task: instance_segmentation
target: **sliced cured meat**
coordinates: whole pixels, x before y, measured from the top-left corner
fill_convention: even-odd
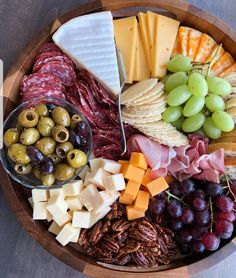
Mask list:
[[[108,159],[114,160],[118,160],[120,158],[121,154],[121,146],[119,146],[115,144],[111,144],[109,145],[105,145],[101,147],[94,150],[94,153],[96,157],[102,157]]]
[[[39,54],[42,53],[54,51],[62,52],[60,48],[54,43],[48,43],[44,44],[41,48],[40,47]]]
[[[72,66],[64,62],[58,61],[52,61],[48,63],[43,65],[42,66],[38,72],[42,73],[51,74],[57,77],[61,80],[64,85],[69,87],[73,85],[75,83],[76,79],[76,75],[74,70]]]
[[[33,67],[33,72],[37,72],[42,66],[43,65],[49,62],[54,61],[61,61],[66,63],[74,67],[74,64],[72,60],[68,57],[62,53],[61,53],[57,51],[54,51],[50,52],[46,52],[42,53],[36,57],[35,61],[36,61]]]
[[[54,86],[58,88],[58,90],[62,91],[62,93],[65,93],[65,87],[62,83],[60,79],[55,76],[50,74],[39,73],[35,73],[27,76],[24,76],[22,79],[20,88],[23,93],[27,91],[30,87],[40,85],[50,85]]]
[[[48,97],[60,99],[65,99],[65,95],[55,86],[51,85],[34,85],[36,86],[31,86],[28,90],[24,92],[23,97],[23,101],[27,101],[32,99],[33,98],[39,98]]]

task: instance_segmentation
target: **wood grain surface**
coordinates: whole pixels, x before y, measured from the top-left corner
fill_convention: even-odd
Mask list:
[[[25,278],[32,277],[59,277],[86,277],[66,266],[50,255],[28,236],[16,220],[14,215],[9,209],[3,197],[2,192],[0,192],[0,239],[1,243],[0,254],[0,278],[11,277],[21,277]],[[53,0],[7,0],[9,1],[0,0],[0,32],[1,36],[0,43],[0,57],[4,62],[4,72],[5,74],[15,59],[27,42],[37,34],[37,32],[65,12],[83,3],[87,3],[91,1]],[[236,10],[235,0],[228,0],[224,1],[218,0],[193,0],[188,1],[219,16],[229,24],[236,29],[236,24],[234,17]],[[236,277],[236,266],[234,262],[236,258],[236,253],[218,265],[196,276],[197,278],[204,277]],[[210,260],[208,260],[207,268],[216,263]],[[198,272],[194,269],[189,268],[191,273]],[[173,0],[173,2],[178,2],[178,0]],[[219,260],[215,256],[214,260]],[[143,276],[148,277],[145,273]]]

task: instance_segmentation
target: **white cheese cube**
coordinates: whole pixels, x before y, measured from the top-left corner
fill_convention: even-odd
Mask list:
[[[77,231],[76,229],[72,227],[71,223],[67,223],[62,229],[57,236],[56,239],[58,241],[64,246],[69,243],[74,236],[76,235]]]
[[[103,160],[101,164],[101,168],[102,168],[106,171],[112,174],[116,174],[120,173],[121,165],[121,164],[115,161],[106,159],[103,159]]]
[[[79,198],[83,205],[90,211],[94,208],[93,207],[92,203],[94,198],[98,195],[98,191],[94,184],[90,184],[80,193]]]
[[[108,191],[119,191],[124,190],[126,185],[125,186],[125,181],[123,175],[124,174],[114,174],[116,175],[106,176],[105,176],[103,180],[105,189]]]
[[[64,193],[62,188],[57,188],[55,189],[50,189],[49,191],[50,197],[59,196],[63,198],[64,198]]]
[[[70,196],[78,196],[83,189],[84,187],[83,185],[83,181],[81,180],[76,180],[74,181],[73,181],[64,185],[63,188],[64,195],[65,197]]]
[[[79,200],[79,196],[68,196],[65,201],[67,202],[68,206],[69,209],[73,211],[74,210],[81,210],[83,206],[83,205],[80,199]]]
[[[88,178],[91,183],[95,185],[99,188],[101,189],[105,189],[104,187],[103,180],[105,177],[110,176],[110,174],[102,169],[103,168],[100,168],[94,172],[91,172],[91,173]]]
[[[64,199],[59,195],[58,196],[54,196],[49,199],[46,206],[47,209],[53,216],[54,217],[59,215],[60,216],[67,213],[68,205]]]
[[[47,218],[46,218],[49,223],[52,219],[53,221],[53,217],[51,213],[47,210]]]
[[[48,231],[56,235],[58,235],[58,234],[61,230],[60,226],[58,225],[57,224],[55,221],[53,221],[48,229]]]
[[[84,187],[86,187],[91,184],[90,179],[89,181],[91,174],[91,172],[87,172],[84,180]]]
[[[53,219],[58,225],[59,227],[63,227],[66,223],[71,222],[72,216],[68,213],[66,213],[66,214],[54,216]]]
[[[88,165],[85,165],[82,169],[79,174],[79,176],[83,181],[85,179],[87,171],[88,172],[90,172],[90,167],[89,169]]]
[[[72,221],[72,225],[73,227],[82,228],[89,228],[90,224],[90,219],[91,213],[88,211],[82,210],[84,211],[74,211]]]
[[[33,202],[42,202],[47,201],[49,196],[48,194],[48,190],[42,189],[33,189],[32,192],[32,196]]]
[[[33,204],[33,199],[34,198],[30,197],[29,196],[28,201],[30,204],[33,209],[34,202]]]
[[[94,172],[100,168],[101,168],[101,166],[103,162],[103,158],[97,158],[89,160],[90,168],[91,168],[91,172]]]
[[[81,230],[81,228],[74,228],[77,230],[75,235],[70,241],[70,242],[77,243],[78,242]]]
[[[68,210],[68,212],[73,218],[73,215],[74,211],[72,210]]]
[[[100,196],[106,201],[106,205],[109,206],[110,206],[119,198],[120,194],[120,192],[118,191],[102,191],[98,193],[100,194]]]
[[[105,207],[102,211],[98,212],[95,210],[94,209],[91,213],[89,227],[90,228],[100,220],[106,216],[109,212],[111,209],[111,207]]]
[[[33,208],[33,219],[36,220],[43,220],[47,219],[47,213],[46,206],[46,202],[35,202]]]

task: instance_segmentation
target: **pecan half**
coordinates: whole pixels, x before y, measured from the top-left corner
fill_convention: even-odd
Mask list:
[[[126,245],[124,247],[120,248],[118,255],[117,255],[118,257],[124,255],[122,254],[127,254],[135,252],[139,249],[141,245],[140,243],[136,241],[134,241],[126,243]]]
[[[129,237],[135,239],[139,241],[143,241],[147,242],[156,241],[157,237],[157,233],[153,226],[148,222],[145,220],[144,220],[139,223],[138,222],[137,228],[135,227],[129,229]]]
[[[133,253],[132,254],[132,258],[136,264],[143,267],[147,267],[149,266],[149,262],[147,258],[146,258],[142,252],[138,251],[137,251]]]
[[[118,232],[123,232],[127,230],[128,228],[129,230],[130,225],[129,221],[128,221],[121,219],[116,221],[112,224],[112,230]]]
[[[161,238],[157,238],[157,242],[159,243],[160,247],[161,250],[163,254],[167,254],[168,253],[168,249],[164,242]]]
[[[86,245],[84,244],[88,243],[88,231],[90,231],[86,229],[82,229],[80,233],[80,238],[79,236],[78,244],[81,246]]]
[[[109,220],[105,220],[102,227],[101,232],[105,234],[105,233],[109,232],[111,224],[111,221]]]
[[[89,242],[93,244],[96,244],[103,236],[103,232],[102,234],[101,229],[103,225],[102,221],[100,221],[102,220],[98,221],[92,229],[90,235]]]
[[[118,258],[117,257],[115,262],[119,265],[124,265],[128,263],[131,259],[132,258],[130,254],[124,254]]]
[[[118,252],[120,248],[115,239],[109,236],[105,236],[101,242],[101,247],[110,252],[116,253]]]

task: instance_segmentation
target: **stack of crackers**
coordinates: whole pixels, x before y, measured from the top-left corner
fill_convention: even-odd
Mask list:
[[[162,118],[162,114],[166,108],[166,96],[164,93],[164,84],[160,82],[155,78],[151,78],[139,82],[128,88],[121,96],[121,104],[125,106],[122,110],[122,116],[124,122],[129,124],[137,129],[152,139],[166,145],[171,146],[179,146],[188,144],[187,138],[184,134],[180,132],[172,125],[161,120]]]

